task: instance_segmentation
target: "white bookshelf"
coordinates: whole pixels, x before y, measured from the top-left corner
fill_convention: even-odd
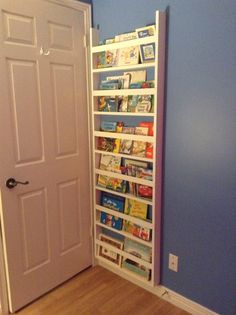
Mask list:
[[[97,263],[125,277],[130,279],[138,284],[142,283],[146,286],[154,286],[158,284],[160,280],[160,246],[161,222],[162,167],[163,136],[164,96],[164,75],[165,35],[165,12],[156,11],[156,34],[152,36],[104,45],[98,45],[98,31],[91,29],[91,77],[92,131],[93,173],[93,190],[94,208],[93,212],[94,222],[94,242],[95,256]],[[136,65],[116,66],[105,68],[97,68],[97,55],[103,51],[112,50],[140,45],[150,43],[155,43],[155,61],[148,63],[141,63]],[[98,98],[101,96],[120,96],[141,95],[153,95],[154,101],[153,111],[146,113],[114,112],[102,112],[98,110]],[[135,71],[153,69],[150,73],[153,73],[154,88],[107,90],[99,90],[100,77],[110,72],[114,75],[127,71]],[[148,180],[100,169],[100,160],[102,154],[151,163],[153,171],[153,180]],[[120,153],[108,152],[98,149],[97,145],[99,137],[103,137],[115,139],[123,139],[135,141],[144,141],[153,145],[153,159]],[[101,205],[101,197],[103,193],[109,193],[113,195],[134,200],[139,201],[149,206],[149,210],[151,214],[149,219],[144,219],[133,217],[127,214],[110,209]],[[143,136],[139,135],[100,131],[100,123],[104,119],[111,121],[122,121],[122,119],[142,119],[142,121],[152,121],[154,126],[154,132],[153,136]],[[114,178],[131,183],[152,187],[153,195],[151,199],[143,198],[126,192],[122,192],[111,190],[98,184],[98,177],[100,175]],[[151,261],[149,262],[101,240],[100,235],[101,233],[120,240],[125,239],[129,239],[147,247],[151,250]],[[101,213],[105,213],[136,225],[144,229],[150,230],[152,236],[150,240],[146,240],[138,237],[122,229],[119,230],[100,222]],[[150,279],[143,277],[132,271],[126,269],[103,257],[99,254],[101,248],[105,249],[113,253],[120,256],[121,260],[129,259],[136,263],[145,267],[150,270]]]

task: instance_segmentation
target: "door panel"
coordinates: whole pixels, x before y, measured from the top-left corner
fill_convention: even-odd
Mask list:
[[[38,76],[38,67],[36,62],[17,60],[7,60],[9,72],[8,85],[10,90],[12,107],[11,110],[11,117],[13,129],[15,130],[15,146],[16,164],[20,164],[28,162],[38,161],[42,161],[43,157],[43,140],[41,124],[42,125],[41,109],[40,98],[39,99],[40,91]]]
[[[77,137],[78,132],[77,123],[77,116],[75,102],[75,86],[77,86],[75,80],[75,71],[73,65],[57,64],[52,64],[51,69],[53,84],[54,106],[55,114],[56,136],[57,157],[65,156],[69,154],[77,154],[77,146],[78,142]]]
[[[24,0],[24,5],[14,0],[0,0],[0,21],[4,26],[0,31],[0,72],[1,85],[0,102],[0,196],[1,221],[3,233],[10,307],[11,311],[15,311],[89,266],[92,260],[90,218],[89,144],[88,129],[86,59],[84,43],[85,27],[84,12],[76,10],[42,0]],[[28,185],[18,185],[13,189],[7,189],[5,183],[9,176],[21,181],[29,181]]]
[[[48,213],[46,192],[44,188],[36,191],[20,195],[19,196],[19,201],[20,205],[19,209],[21,213],[22,223],[22,231],[23,235],[22,236],[24,247],[24,273],[28,273],[36,269],[41,267],[41,265],[49,262],[50,249],[49,242],[49,236],[48,229],[49,231],[48,220]]]

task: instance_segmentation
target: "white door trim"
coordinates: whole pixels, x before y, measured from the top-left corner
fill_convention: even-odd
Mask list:
[[[4,260],[4,253],[2,235],[2,227],[0,221],[0,315],[6,315],[10,314],[9,309],[7,289],[7,284],[5,267]],[[41,0],[53,3],[54,4],[70,8],[75,10],[82,11],[84,15],[84,27],[87,39],[86,42],[89,43],[89,38],[91,23],[91,5],[86,3],[81,2],[74,0]],[[90,88],[89,67],[90,65],[89,60],[89,47],[86,47],[86,64],[87,88],[87,95],[88,109],[90,109],[90,96],[89,94]],[[90,111],[88,111],[89,140],[89,150],[91,150],[91,146],[90,129],[91,129],[90,122],[91,121],[90,116]],[[91,175],[91,159],[90,158],[91,154],[89,154],[89,170]],[[91,205],[93,204],[92,199],[92,194],[90,194]],[[0,197],[0,210],[2,206],[1,201],[1,194]],[[92,178],[90,174],[89,179],[92,184]],[[91,215],[92,217],[92,210]]]

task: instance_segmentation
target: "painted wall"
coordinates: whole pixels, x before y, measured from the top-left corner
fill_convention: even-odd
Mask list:
[[[168,6],[169,14],[167,88],[166,111],[165,164],[163,222],[163,255],[162,284],[171,289],[221,314],[230,315],[236,314],[236,154],[236,0],[123,0],[93,0],[94,25],[99,24],[101,39],[109,38],[118,33],[126,32],[153,22],[155,10],[165,10]],[[175,273],[167,269],[169,252],[179,255],[179,272]]]

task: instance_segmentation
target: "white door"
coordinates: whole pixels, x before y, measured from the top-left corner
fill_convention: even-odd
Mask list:
[[[65,5],[57,5],[49,1],[39,0],[0,0],[1,17],[0,40],[0,192],[1,224],[3,232],[10,311],[15,311],[69,278],[91,265],[90,200],[88,116],[86,65],[86,49],[84,45],[84,36],[86,32],[86,22],[83,10],[76,10],[65,6],[66,1],[60,1]],[[10,178],[29,184],[19,184],[12,188],[6,188],[6,182]]]

